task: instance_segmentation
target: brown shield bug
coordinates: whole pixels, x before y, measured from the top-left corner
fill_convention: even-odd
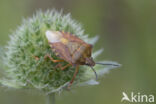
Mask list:
[[[107,64],[99,63],[95,63],[91,55],[92,55],[92,50],[93,46],[85,42],[76,36],[69,33],[62,32],[58,31],[53,31],[47,30],[45,35],[48,40],[50,46],[52,50],[60,59],[61,60],[56,60],[51,57],[49,56],[51,55],[46,55],[45,58],[50,58],[51,60],[52,61],[56,63],[57,62],[61,62],[66,61],[68,64],[64,66],[63,66],[59,64],[56,66],[58,66],[63,70],[70,66],[74,66],[76,69],[72,79],[70,82],[69,87],[71,86],[78,72],[80,64],[81,65],[86,65],[90,67],[94,72],[96,76],[96,80],[97,79],[97,75],[95,69],[94,71],[93,66],[95,66],[95,64],[108,65],[115,65],[113,64]]]

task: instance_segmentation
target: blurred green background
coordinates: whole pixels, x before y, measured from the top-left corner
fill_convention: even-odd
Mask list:
[[[104,52],[99,59],[109,60],[116,61],[122,64],[122,67],[111,71],[110,73],[105,75],[101,81],[100,85],[96,86],[87,87],[79,87],[69,92],[64,93],[56,96],[56,104],[121,104],[122,93],[123,91],[129,94],[132,92],[136,93],[147,94],[147,95],[151,94],[156,95],[156,30],[156,0],[0,0],[0,46],[4,46],[9,39],[9,35],[12,31],[16,29],[21,22],[23,18],[27,18],[32,16],[38,9],[45,10],[55,8],[59,10],[63,9],[65,13],[71,12],[73,18],[79,21],[83,24],[86,33],[90,34],[90,38],[95,35],[99,35],[100,38],[95,48],[96,49],[104,48]],[[28,91],[7,89],[3,87],[0,87],[0,104],[45,104],[45,97],[39,93],[34,91]]]

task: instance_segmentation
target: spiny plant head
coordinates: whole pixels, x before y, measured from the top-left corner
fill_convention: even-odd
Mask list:
[[[19,26],[15,32],[10,35],[10,40],[7,45],[5,51],[5,55],[3,56],[3,60],[5,67],[5,78],[0,80],[0,82],[2,85],[14,88],[26,88],[37,89],[47,93],[59,91],[64,88],[65,85],[72,79],[75,69],[76,68],[70,67],[69,67],[63,71],[58,67],[58,68],[54,67],[58,64],[54,63],[50,60],[44,58],[46,54],[50,54],[54,59],[59,59],[52,51],[48,43],[48,41],[45,35],[46,31],[48,30],[59,31],[63,31],[68,32],[75,35],[85,41],[94,44],[97,39],[97,37],[92,38],[88,38],[88,35],[84,33],[84,30],[80,24],[75,20],[71,18],[70,14],[63,15],[63,14],[64,13],[53,10],[49,11],[45,12],[39,11],[31,18],[24,20],[21,26]],[[81,66],[78,74],[74,82],[74,85],[95,84],[99,83],[93,80],[90,80],[95,78],[94,74],[90,68],[83,66]],[[104,74],[108,69],[115,68],[113,67],[109,67],[104,68],[97,66],[95,66],[96,71],[100,75]],[[97,50],[93,55],[94,58],[102,52],[101,50]],[[63,61],[62,65],[66,65],[68,63]],[[34,59],[37,55],[38,59]]]

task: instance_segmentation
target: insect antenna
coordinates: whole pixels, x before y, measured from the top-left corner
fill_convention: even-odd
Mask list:
[[[98,76],[94,68],[90,66],[94,73],[96,77],[96,81],[98,78]]]
[[[116,66],[120,66],[120,64],[107,63],[104,63],[96,62],[96,64],[103,65],[109,65]]]

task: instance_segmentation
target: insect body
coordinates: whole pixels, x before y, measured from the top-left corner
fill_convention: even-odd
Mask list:
[[[60,32],[56,31],[58,32],[47,31],[46,34],[47,37],[49,42],[50,46],[57,56],[58,56],[62,59],[74,66],[79,65],[85,65],[94,66],[95,64],[91,57],[92,47],[92,45],[86,43],[77,37],[68,33]]]
[[[65,61],[70,63],[63,67],[59,64],[60,68],[63,70],[70,66],[72,66],[76,67],[76,69],[72,79],[69,86],[72,84],[78,72],[79,66],[80,65],[86,65],[91,67],[95,74],[97,79],[97,75],[93,67],[95,64],[95,63],[91,55],[92,51],[92,45],[88,44],[76,36],[72,35],[73,34],[57,31],[52,31],[48,30],[47,32],[46,30],[46,36],[48,40],[49,44],[52,49],[52,51],[62,60],[55,60],[49,56],[46,57],[48,57],[54,62],[60,62]],[[96,64],[100,64],[102,63],[98,63]]]

